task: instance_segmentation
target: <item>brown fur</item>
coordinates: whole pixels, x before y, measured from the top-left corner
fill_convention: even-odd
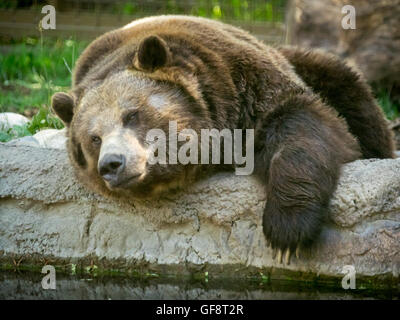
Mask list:
[[[364,158],[392,158],[394,149],[392,132],[389,130],[388,125],[384,118],[382,110],[378,107],[376,102],[373,97],[370,89],[359,73],[340,61],[336,56],[320,51],[313,51],[296,48],[286,47],[279,50],[289,61],[295,67],[295,71],[314,92],[320,95],[326,104],[336,109],[340,116],[346,119],[350,131],[359,141]]]
[[[106,136],[115,127],[120,128],[121,136],[132,134],[142,144],[145,132],[152,128],[161,128],[167,131],[168,120],[177,120],[180,128],[191,128],[198,132],[202,128],[255,129],[256,175],[266,185],[267,201],[263,221],[264,233],[273,248],[285,249],[311,245],[317,238],[326,216],[330,198],[335,189],[342,164],[362,157],[393,157],[392,138],[384,119],[366,84],[357,73],[333,57],[317,52],[307,52],[293,48],[274,48],[264,45],[246,32],[225,24],[200,18],[177,16],[166,16],[140,20],[134,25],[108,33],[94,41],[82,54],[76,65],[70,100],[62,94],[56,94],[53,99],[54,109],[67,124],[69,138],[68,147],[71,160],[81,181],[91,188],[109,196],[153,196],[158,192],[194,181],[211,170],[212,166],[175,165],[153,166],[139,184],[123,189],[110,190],[97,172],[99,152],[98,137]],[[155,110],[146,99],[155,92],[169,94],[168,107],[162,110]],[[72,107],[74,115],[71,122],[69,117]],[[132,117],[132,105],[136,108]]]

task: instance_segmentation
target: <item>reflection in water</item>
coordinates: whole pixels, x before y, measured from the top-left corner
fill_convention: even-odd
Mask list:
[[[163,279],[141,280],[134,278],[111,277],[83,278],[77,276],[57,275],[56,290],[42,290],[41,281],[44,275],[37,273],[20,273],[0,272],[0,299],[121,299],[235,299],[285,299],[391,299],[399,298],[399,293],[392,291],[351,291],[338,288],[305,287],[297,285],[288,285],[281,282],[273,282],[269,284],[262,284],[254,282],[234,281],[224,280],[204,282],[182,281],[175,279]]]

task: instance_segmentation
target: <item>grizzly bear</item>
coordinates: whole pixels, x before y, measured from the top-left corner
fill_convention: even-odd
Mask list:
[[[278,261],[289,263],[292,254],[315,243],[326,220],[330,198],[335,190],[342,164],[361,158],[394,158],[393,139],[381,111],[361,75],[336,57],[322,52],[289,47],[271,48],[241,29],[208,19],[185,16],[156,16],[137,20],[124,27],[102,35],[88,46],[77,62],[74,72],[72,90],[68,93],[56,93],[52,99],[52,107],[67,127],[69,156],[79,180],[92,189],[106,196],[130,199],[137,197],[153,197],[172,189],[182,188],[216,170],[227,169],[225,165],[181,164],[149,164],[149,145],[145,138],[149,129],[158,128],[167,132],[170,121],[176,121],[178,131],[188,127],[198,133],[202,129],[254,129],[254,174],[266,187],[266,201],[263,217],[263,229],[268,245],[277,253]]]

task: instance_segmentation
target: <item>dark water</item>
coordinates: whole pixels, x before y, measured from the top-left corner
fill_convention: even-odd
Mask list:
[[[208,282],[192,281],[175,279],[161,279],[139,280],[134,278],[118,277],[98,277],[94,278],[77,276],[57,275],[55,290],[44,290],[41,285],[43,274],[28,272],[0,272],[0,299],[122,299],[215,299],[285,299],[341,299],[345,300],[356,299],[400,299],[400,293],[396,290],[346,290],[334,287],[323,287],[296,285],[275,281],[264,283],[224,280],[213,280]]]

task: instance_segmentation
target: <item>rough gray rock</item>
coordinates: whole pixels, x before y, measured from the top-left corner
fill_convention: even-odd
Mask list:
[[[66,129],[59,130],[55,129],[45,129],[47,130],[42,130],[35,134],[34,137],[38,142],[40,147],[44,148],[61,149],[65,149],[65,146],[67,138],[65,134],[66,133]]]
[[[304,252],[299,260],[293,259],[289,266],[284,266],[272,260],[272,252],[266,246],[262,230],[261,218],[265,199],[263,187],[253,178],[224,173],[202,181],[182,192],[150,201],[135,201],[129,203],[107,200],[84,189],[75,179],[65,150],[50,149],[0,144],[0,251],[5,259],[11,256],[29,256],[49,257],[69,263],[76,263],[88,257],[105,262],[111,267],[140,265],[163,266],[168,270],[185,270],[197,265],[221,266],[221,271],[226,266],[233,266],[238,270],[274,267],[314,274],[341,277],[343,266],[353,264],[358,275],[368,276],[383,275],[398,277],[400,269],[400,159],[386,160],[361,160],[346,165],[331,207],[330,222],[324,229],[319,242],[312,252]]]
[[[66,141],[67,139],[65,134],[67,130],[63,129],[62,130],[52,129],[46,129],[38,132],[33,136],[27,136],[12,140],[7,143],[7,145],[18,146],[28,146],[45,148],[56,149],[66,149]]]
[[[29,119],[19,114],[10,112],[3,112],[5,113],[0,113],[0,130],[6,131],[7,130],[13,128],[13,126],[22,126],[28,123]]]
[[[25,136],[19,138],[13,139],[6,143],[7,145],[18,146],[27,146],[36,147],[40,147],[40,145],[37,139],[32,136]]]

